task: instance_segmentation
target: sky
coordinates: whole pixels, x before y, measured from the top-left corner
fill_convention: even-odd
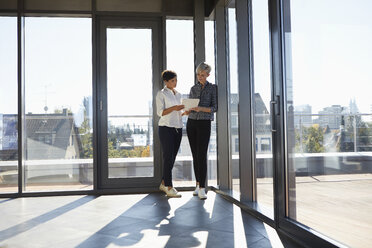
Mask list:
[[[132,29],[110,28],[107,31],[107,56],[108,102],[108,115],[149,115],[149,104],[152,100],[152,64],[151,29]]]
[[[0,17],[0,83],[0,113],[10,113],[14,114],[17,110],[17,70],[17,27],[16,18],[4,17]]]
[[[44,113],[44,107],[48,105],[48,113],[53,113],[55,109],[69,108],[74,112],[80,112],[83,108],[82,101],[85,96],[92,96],[91,30],[91,21],[87,18],[76,21],[71,18],[62,19],[58,18],[26,18],[25,25],[25,111],[35,113]],[[13,114],[17,112],[17,47],[16,18],[10,17],[0,17],[0,85],[2,90],[0,93],[0,113],[7,114]]]
[[[168,20],[166,24],[167,28],[166,43],[167,41],[167,69],[176,71],[178,80],[177,89],[180,92],[184,94],[189,94],[190,89],[194,83],[194,56],[193,20],[187,20],[181,21],[177,20]],[[205,43],[206,57],[205,59],[207,64],[211,65],[212,70],[208,79],[211,83],[215,83],[214,46],[214,26],[212,21],[205,21]]]
[[[357,0],[353,1],[343,0],[313,0],[311,1],[291,1],[291,14],[292,34],[286,36],[292,42],[292,52],[293,97],[295,105],[310,104],[313,108],[313,113],[333,104],[339,104],[343,106],[348,106],[351,99],[355,99],[361,113],[371,113],[372,97],[372,72],[371,68],[372,48],[372,19],[370,14],[372,9],[372,1],[366,0]],[[317,13],[315,19],[313,13]]]
[[[87,18],[80,18],[78,22],[71,18],[64,19],[58,18],[26,18],[25,25],[25,100],[25,111],[35,113],[43,113],[45,105],[49,108],[48,113],[53,113],[55,109],[69,108],[75,113],[81,110],[83,97],[92,95],[92,86],[91,25],[91,21]]]
[[[369,14],[372,9],[372,2],[368,0],[357,0],[352,2],[344,0],[316,0],[312,1],[291,1],[291,16],[292,32],[286,35],[287,66],[293,68],[287,75],[293,83],[293,97],[294,105],[310,104],[314,114],[330,105],[337,104],[347,106],[351,99],[355,99],[360,112],[371,113],[372,73],[370,59],[372,55],[372,20]],[[91,32],[91,20],[87,18],[46,18],[26,17],[25,45],[26,112],[43,113],[46,104],[49,112],[66,107],[77,113],[82,111],[82,97],[91,96],[92,91]],[[149,56],[151,50],[149,38],[151,30],[133,30],[111,29],[109,33],[109,68],[108,72],[109,114],[115,115],[136,114],[148,114],[151,91],[151,68]],[[167,25],[167,69],[174,69],[178,75],[177,91],[187,94],[194,82],[193,31],[192,21],[168,20]],[[17,75],[16,18],[8,17],[0,17],[0,89],[8,89],[0,91],[0,113],[7,114],[17,112]],[[254,0],[253,5],[253,31],[255,92],[260,93],[267,107],[270,100],[270,65],[269,32],[266,1]],[[234,20],[229,22],[230,36],[231,93],[237,93],[237,69],[236,28]],[[215,83],[214,59],[213,22],[209,21],[206,25],[206,62],[212,65],[212,72],[209,81]]]

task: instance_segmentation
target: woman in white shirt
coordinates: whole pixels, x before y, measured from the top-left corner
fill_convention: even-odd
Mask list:
[[[157,93],[156,100],[157,113],[160,118],[158,126],[159,126],[159,135],[163,156],[163,177],[159,189],[165,192],[168,197],[182,197],[173,186],[172,183],[172,170],[180,145],[182,137],[182,129],[183,125],[182,120],[182,114],[181,110],[185,107],[181,103],[181,94],[175,90],[177,83],[177,75],[174,71],[166,70],[162,72],[162,79],[165,83],[165,87]]]

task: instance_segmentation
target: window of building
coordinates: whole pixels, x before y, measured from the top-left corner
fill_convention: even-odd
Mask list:
[[[353,2],[328,0],[307,2],[292,0],[285,3],[285,33],[286,61],[287,129],[288,158],[287,171],[289,194],[289,213],[288,217],[350,247],[368,247],[372,242],[372,238],[368,230],[372,229],[372,212],[368,210],[372,208],[371,165],[372,142],[371,135],[371,108],[372,72],[370,68],[370,59],[372,55],[372,20],[370,16],[372,2],[359,0]]]
[[[268,142],[266,136],[271,138],[271,119],[270,114],[271,88],[271,71],[270,48],[269,16],[268,9],[268,1],[252,0],[252,19],[253,27],[252,31],[253,41],[253,87],[253,114],[254,136],[256,136],[255,168],[256,176],[257,200],[261,209],[266,208],[270,216],[274,216],[273,168],[272,154],[268,154],[271,150],[270,138]]]
[[[234,141],[235,139],[235,149],[234,149],[237,154],[239,151],[239,138],[235,138]]]
[[[193,21],[191,20],[166,20],[167,64],[167,69],[174,70],[177,74],[177,79],[178,81],[176,90],[182,94],[182,98],[188,98],[190,89],[194,84],[194,48]],[[173,184],[176,186],[195,186],[195,179],[192,162],[192,155],[188,140],[186,130],[183,134],[180,147],[173,170]],[[183,116],[183,121],[184,131],[187,123],[187,116]],[[180,33],[182,30],[182,36]]]
[[[260,141],[261,148],[261,152],[264,152],[271,151],[271,138],[261,138]]]
[[[211,123],[211,135],[209,144],[208,163],[208,185],[213,186],[217,186],[217,148],[218,150],[217,143],[217,126],[216,113],[213,121]],[[212,69],[209,78],[208,76],[208,81],[214,84],[216,83],[215,60],[215,31],[214,27],[215,21],[205,21],[205,50],[206,62],[210,65]]]
[[[229,73],[228,71],[229,79],[229,92],[228,101],[229,107],[230,116],[229,114],[230,130],[230,149],[232,177],[233,186],[233,190],[240,193],[240,181],[239,158],[239,130],[238,132],[239,125],[238,123],[239,119],[238,112],[239,98],[238,85],[237,50],[237,41],[236,18],[236,13],[235,4],[230,4],[228,7],[226,12],[228,25],[227,26],[227,35],[229,42],[228,51],[229,55],[228,57]]]
[[[0,78],[0,86],[2,90],[0,92],[0,193],[13,193],[18,191],[18,109],[18,99],[17,62],[17,17],[0,17]]]
[[[25,100],[25,132],[24,136],[25,142],[24,159],[25,191],[87,190],[92,189],[93,175],[92,117],[92,71],[91,18],[25,17]],[[81,141],[74,143],[70,140],[73,135]],[[70,163],[72,156],[76,156],[74,163]],[[70,143],[76,148],[74,150],[69,147]],[[41,138],[42,142],[38,142]]]

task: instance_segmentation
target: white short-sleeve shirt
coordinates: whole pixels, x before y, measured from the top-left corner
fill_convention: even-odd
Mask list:
[[[160,126],[164,126],[177,128],[181,128],[183,127],[182,118],[182,111],[173,111],[170,113],[166,115],[162,116],[164,109],[166,109],[176,105],[180,105],[181,103],[181,94],[175,90],[175,95],[172,90],[168,89],[166,86],[160,91],[159,91],[156,97],[156,102],[157,114],[160,118],[158,125]]]

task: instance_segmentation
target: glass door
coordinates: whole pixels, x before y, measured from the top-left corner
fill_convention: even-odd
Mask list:
[[[270,37],[269,26],[268,1],[252,0],[252,25],[253,47],[253,73],[254,77],[252,107],[253,105],[253,131],[254,153],[255,174],[256,184],[255,183],[256,200],[259,204],[261,212],[267,216],[273,218],[274,214],[274,198],[273,175],[274,171],[273,164],[273,151],[272,128],[273,124],[271,119],[273,105],[277,102],[272,97],[272,90],[270,56]]]
[[[100,24],[100,71],[98,93],[99,130],[98,139],[98,157],[100,162],[98,171],[99,187],[105,188],[151,187],[160,183],[160,171],[158,157],[159,152],[158,139],[154,137],[154,130],[157,130],[157,118],[153,108],[156,93],[160,88],[160,69],[162,49],[159,35],[161,24],[161,19],[151,19],[146,21],[107,19],[101,19]]]
[[[371,247],[372,213],[372,102],[371,98],[372,84],[372,72],[370,68],[372,33],[372,21],[369,15],[372,9],[372,3],[368,1],[355,0],[352,5],[344,1],[337,2],[328,0],[303,4],[303,1],[287,0],[283,2],[285,59],[286,77],[285,91],[286,99],[285,113],[286,117],[286,175],[289,195],[287,217],[322,237],[326,236],[349,247]],[[311,13],[319,13],[315,21]],[[331,94],[336,89],[337,94]]]

